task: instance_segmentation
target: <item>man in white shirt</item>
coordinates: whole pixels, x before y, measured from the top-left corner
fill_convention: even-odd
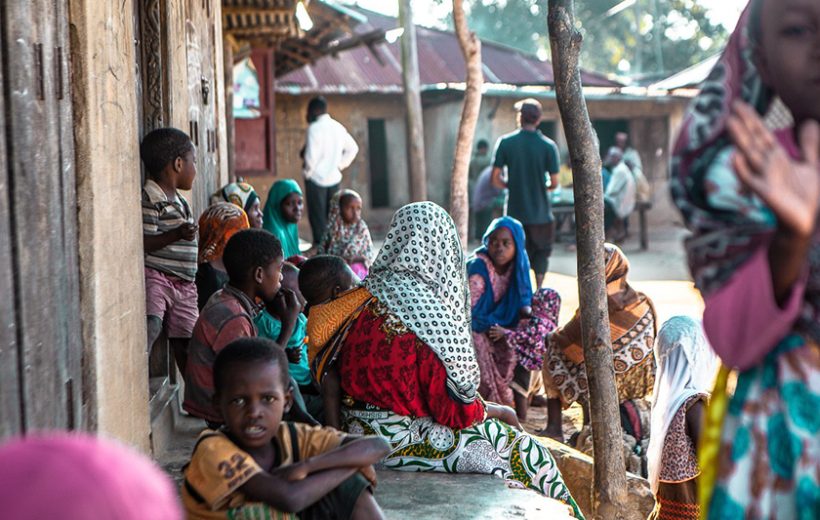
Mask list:
[[[624,221],[634,209],[636,200],[636,183],[633,175],[623,159],[623,151],[617,147],[611,147],[603,160],[603,164],[611,173],[604,195],[605,217],[605,228],[607,239],[611,242],[621,241],[625,237],[626,231],[624,227]]]
[[[330,199],[338,191],[342,177],[341,171],[349,166],[355,158],[359,149],[355,141],[342,124],[331,118],[327,113],[327,101],[322,97],[315,97],[309,101],[307,112],[308,127],[304,155],[303,175],[305,179],[306,199],[309,220],[312,231],[314,245],[319,243],[326,229]]]

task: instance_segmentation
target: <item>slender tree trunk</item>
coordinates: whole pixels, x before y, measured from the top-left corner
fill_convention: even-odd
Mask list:
[[[582,37],[575,27],[573,0],[549,0],[548,22],[557,101],[566,135],[573,169],[577,242],[578,281],[585,366],[589,384],[590,411],[594,454],[594,481],[593,500],[595,517],[606,520],[631,518],[627,500],[627,483],[612,353],[606,291],[603,216],[603,191],[601,177],[601,162],[596,138],[591,125],[582,89],[579,65],[579,59]]]
[[[426,178],[426,168],[424,144],[423,119],[420,92],[420,85],[415,26],[412,19],[411,0],[399,0],[399,12],[400,22],[404,30],[401,40],[401,49],[404,91],[406,108],[407,146],[409,175],[410,179],[410,192],[412,201],[422,201],[427,199]]]
[[[474,32],[469,31],[463,7],[463,0],[453,0],[453,16],[456,33],[466,65],[466,86],[452,169],[450,211],[452,217],[456,225],[463,248],[467,248],[468,238],[469,206],[468,182],[469,166],[473,146],[473,142],[481,104],[483,80],[481,45]]]

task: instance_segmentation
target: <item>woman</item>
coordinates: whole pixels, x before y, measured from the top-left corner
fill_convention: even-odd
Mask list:
[[[629,268],[629,262],[618,247],[606,243],[606,264],[605,273],[614,365],[619,402],[642,398],[649,394],[653,388],[655,372],[654,356],[652,351],[657,329],[654,307],[649,297],[631,288],[626,279]],[[586,406],[588,398],[588,385],[582,344],[580,308],[569,322],[550,335],[543,373],[548,395],[548,423],[544,434],[562,440],[561,410],[580,400]],[[589,419],[589,413],[584,413],[585,424]]]
[[[226,185],[211,196],[211,204],[218,202],[228,202],[234,204],[243,210],[247,215],[249,224],[251,228],[260,229],[263,225],[263,217],[260,204],[260,200],[257,193],[250,184],[242,182],[235,182]]]
[[[383,246],[363,287],[312,309],[309,320],[320,314],[326,318],[310,339],[321,350],[338,346],[343,397],[343,425],[350,432],[378,434],[389,440],[394,450],[383,461],[388,468],[407,470],[495,474],[503,477],[512,485],[532,489],[570,505],[577,517],[582,517],[547,449],[533,438],[508,424],[517,423],[513,409],[481,401],[477,391],[479,375],[471,340],[467,287],[463,254],[453,222],[443,209],[429,201],[405,206],[394,215]]]
[[[298,223],[302,216],[303,208],[303,200],[302,191],[297,182],[291,179],[283,179],[275,182],[271,188],[264,209],[264,228],[278,237],[282,245],[285,259],[300,254],[298,228]]]
[[[729,402],[726,384],[728,369],[721,369],[708,409],[701,450],[700,502],[709,518],[816,518],[820,507],[820,321],[820,177],[818,164],[820,107],[817,73],[820,68],[820,2],[791,0],[753,0],[742,17],[724,52],[688,113],[673,154],[672,194],[694,236],[686,242],[690,268],[705,302],[704,327],[711,344],[725,365],[738,369],[736,389]],[[791,116],[779,125],[771,104],[778,97]]]
[[[204,307],[210,297],[228,281],[228,276],[222,258],[223,251],[229,239],[238,231],[249,228],[248,219],[244,211],[234,204],[226,202],[217,202],[208,207],[199,218],[199,240],[198,267],[196,277],[196,282],[198,297],[198,306],[200,310]]]
[[[647,460],[650,485],[658,503],[655,517],[659,520],[698,520],[699,516],[696,483],[700,470],[697,461],[697,444],[700,438],[703,413],[717,370],[717,361],[703,334],[701,324],[689,317],[677,316],[666,321],[659,331],[654,351],[657,362],[657,372],[653,395],[649,446]]]

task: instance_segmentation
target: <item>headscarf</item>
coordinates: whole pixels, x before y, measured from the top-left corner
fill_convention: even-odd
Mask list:
[[[300,254],[299,246],[298,225],[287,221],[283,218],[281,211],[281,203],[288,196],[293,193],[303,194],[297,182],[291,179],[283,179],[275,182],[271,188],[264,209],[264,219],[263,228],[276,236],[281,241],[285,258]]]
[[[605,276],[607,287],[607,298],[611,335],[612,346],[621,338],[628,334],[640,332],[635,330],[645,315],[650,312],[654,313],[654,308],[652,302],[645,294],[635,291],[628,283],[626,278],[629,270],[629,261],[617,246],[606,243],[605,247],[607,263],[605,269]],[[571,320],[550,336],[550,345],[560,349],[571,362],[579,363],[583,362],[583,355],[580,307]],[[615,372],[619,372],[617,365]],[[641,360],[633,360],[637,363]]]
[[[515,329],[510,331],[507,335],[508,342],[514,346],[518,355],[518,364],[531,371],[542,370],[546,348],[545,338],[557,328],[561,302],[560,295],[552,289],[544,288],[537,290],[532,299],[532,316],[527,320],[522,320]]]
[[[122,520],[154,519],[159,520],[181,520],[183,516],[175,490],[169,478],[148,458],[119,443],[85,434],[50,433],[33,435],[12,440],[0,448],[0,502],[3,506],[3,518],[26,519],[38,519],[85,520],[91,518],[106,518]]]
[[[474,252],[475,257],[468,262],[468,276],[479,275],[484,279],[486,290],[472,309],[472,330],[479,333],[485,332],[492,326],[497,324],[503,327],[513,327],[518,321],[520,308],[531,305],[532,295],[532,287],[530,279],[530,263],[525,246],[525,232],[520,222],[512,217],[504,216],[493,221],[488,228],[483,237],[483,245]],[[498,303],[494,301],[489,272],[486,264],[478,255],[489,258],[488,246],[490,237],[493,233],[503,227],[510,231],[515,242],[516,252],[512,267],[514,270],[508,290]]]
[[[226,202],[217,202],[208,207],[199,218],[199,248],[198,263],[205,263],[222,257],[224,249],[229,239],[238,231],[250,228],[246,212],[234,204]]]
[[[355,191],[346,189],[336,192],[330,200],[328,226],[319,245],[319,254],[327,254],[339,256],[349,263],[355,259],[360,257],[365,259],[365,264],[369,267],[372,260],[372,239],[367,225],[363,218],[351,225],[346,224],[341,214],[340,201],[342,197],[351,195],[361,198]]]
[[[254,189],[250,184],[243,182],[235,182],[226,185],[211,196],[211,203],[222,202],[229,202],[241,208],[246,212],[249,212],[254,203],[259,199],[258,195]]]
[[[447,375],[447,389],[450,396],[459,402],[470,403],[476,399],[479,380],[479,370],[472,344],[468,290],[463,253],[454,223],[445,210],[431,202],[419,202],[403,206],[393,216],[383,245],[364,283],[369,292],[385,305],[423,342],[427,344],[444,365]]]
[[[680,408],[691,397],[704,394],[708,395],[716,374],[718,366],[717,358],[712,351],[705,337],[701,324],[692,318],[680,316],[668,319],[661,328],[655,342],[654,349],[657,371],[654,384],[649,446],[647,452],[647,459],[650,485],[654,494],[658,491],[661,460],[665,440],[670,424]],[[692,439],[696,444],[699,439]]]

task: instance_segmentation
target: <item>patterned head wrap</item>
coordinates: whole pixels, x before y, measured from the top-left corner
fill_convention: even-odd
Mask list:
[[[385,241],[364,283],[369,292],[381,301],[422,341],[428,345],[444,365],[447,373],[447,388],[450,395],[459,402],[469,403],[476,399],[479,380],[479,371],[472,344],[468,290],[463,253],[454,223],[445,210],[430,201],[405,205],[396,212],[390,224]]]
[[[331,199],[329,210],[328,226],[319,245],[319,254],[327,254],[339,256],[349,263],[357,258],[364,258],[367,266],[371,263],[372,251],[372,239],[367,225],[363,218],[351,225],[346,224],[341,214],[340,201],[342,197],[351,196],[361,197],[353,190],[345,189],[335,193]]]
[[[246,213],[236,205],[226,202],[218,202],[208,207],[199,218],[199,249],[198,262],[203,263],[220,258],[229,239],[238,231],[250,228]]]
[[[84,520],[89,518],[179,520],[183,518],[175,490],[167,476],[146,457],[116,442],[83,434],[36,434],[8,442],[0,450],[0,502],[3,506],[3,517],[21,519],[58,518],[62,520]]]
[[[229,202],[241,208],[247,213],[255,202],[259,199],[258,195],[250,184],[242,182],[235,182],[227,185],[211,196],[211,203],[221,202]]]

